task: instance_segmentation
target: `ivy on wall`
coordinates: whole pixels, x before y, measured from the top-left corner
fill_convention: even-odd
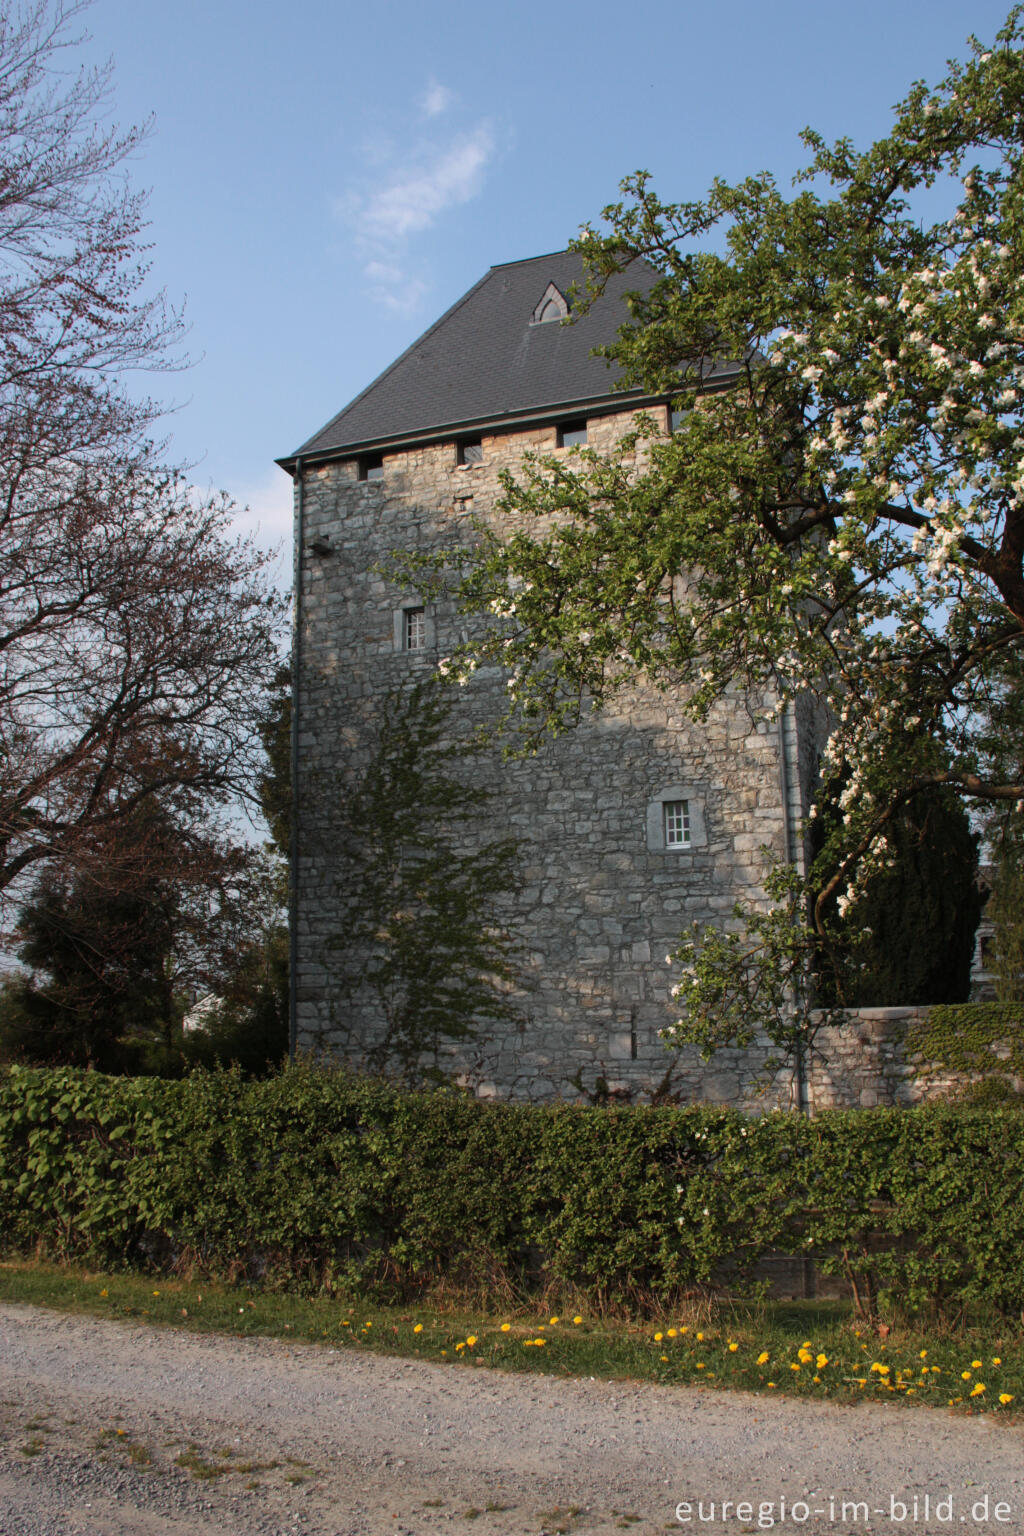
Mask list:
[[[934,1006],[914,1020],[908,1029],[905,1041],[908,1056],[920,1056],[923,1074],[952,1073],[966,1077],[995,1077],[1024,1079],[1024,1003],[980,1002]]]

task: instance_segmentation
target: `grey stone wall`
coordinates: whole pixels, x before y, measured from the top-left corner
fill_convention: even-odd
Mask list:
[[[880,1007],[847,1010],[839,1024],[818,1031],[809,1078],[809,1100],[812,1111],[828,1108],[872,1108],[880,1105],[905,1106],[946,1098],[979,1078],[964,1076],[907,1049],[906,1036],[914,1024],[928,1017],[927,1007]],[[999,1069],[1000,1052],[993,1051],[993,1069]],[[1024,1082],[1013,1078],[1017,1091],[1024,1091]]]
[[[800,856],[798,832],[816,765],[816,721],[805,711],[790,711],[783,723],[769,716],[773,698],[728,697],[699,726],[690,721],[673,695],[639,687],[527,760],[505,761],[497,748],[467,761],[466,772],[493,794],[488,836],[513,836],[520,847],[520,878],[508,897],[508,916],[522,943],[515,994],[521,1021],[511,1028],[481,1022],[476,1040],[445,1052],[445,1069],[482,1095],[539,1098],[609,1092],[643,1097],[669,1078],[683,1098],[755,1103],[766,1051],[722,1053],[709,1069],[695,1053],[669,1056],[658,1033],[673,1018],[667,955],[691,922],[727,924],[735,901],[760,899],[764,845],[781,858]],[[518,466],[526,449],[556,452],[554,426],[484,436],[482,465],[457,466],[454,441],[385,454],[383,480],[359,480],[355,461],[305,470],[305,545],[301,559],[304,629],[299,722],[299,968],[297,980],[300,1048],[357,1061],[382,1026],[369,1005],[341,998],[337,980],[345,936],[333,807],[359,779],[374,751],[381,701],[387,691],[434,668],[459,640],[459,624],[445,607],[428,608],[428,648],[413,654],[396,647],[396,613],[418,599],[379,573],[392,550],[429,551],[465,537],[470,516],[495,520],[499,470]],[[652,797],[682,783],[699,803],[707,838],[701,845],[675,852],[648,847],[647,814]],[[481,670],[459,692],[457,718],[465,730],[499,718],[507,695],[503,674]],[[622,412],[590,419],[590,445],[610,450],[633,420]],[[328,557],[312,552],[314,540],[330,544]]]

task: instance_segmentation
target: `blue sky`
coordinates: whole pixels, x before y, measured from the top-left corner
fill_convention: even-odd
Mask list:
[[[888,130],[891,108],[914,78],[939,79],[947,58],[964,56],[969,31],[990,42],[1007,13],[1005,0],[860,0],[856,6],[831,0],[734,0],[714,7],[685,0],[564,7],[528,0],[506,6],[405,0],[329,4],[324,0],[181,0],[159,7],[134,0],[95,0],[83,19],[91,37],[80,56],[115,63],[110,115],[123,124],[154,117],[153,133],[130,166],[136,185],[149,188],[153,273],[173,301],[186,300],[193,369],[156,385],[177,408],[167,423],[174,458],[192,462],[194,481],[246,501],[262,542],[287,540],[291,481],[273,465],[340,409],[491,265],[561,248],[616,195],[620,177],[643,166],[667,200],[699,196],[716,174],[732,179],[765,168],[787,181],[805,157],[797,136],[803,125],[865,144]]]

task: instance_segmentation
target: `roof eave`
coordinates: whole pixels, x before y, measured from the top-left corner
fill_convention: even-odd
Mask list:
[[[547,403],[537,407],[434,425],[411,432],[354,441],[306,452],[302,449],[274,461],[293,477],[299,460],[305,466],[315,466],[338,460],[354,458],[372,452],[421,446],[474,432],[552,423],[567,415],[581,415],[602,407],[609,411],[633,411],[669,403],[673,396],[667,393],[651,394],[623,390],[610,395],[606,393],[581,399]],[[701,394],[729,386],[738,370],[734,367],[707,377],[701,382]]]

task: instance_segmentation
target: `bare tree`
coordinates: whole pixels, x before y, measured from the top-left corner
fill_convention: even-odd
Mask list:
[[[150,804],[158,804],[183,846],[209,837],[210,821],[240,793],[251,793],[261,764],[257,721],[274,668],[282,605],[267,583],[267,556],[229,533],[230,505],[222,498],[198,500],[182,473],[164,470],[149,438],[157,412],[152,401],[128,391],[126,373],[178,366],[179,317],[148,292],[142,201],[126,184],[123,165],[141,136],[99,126],[110,70],[67,70],[68,51],[79,41],[69,29],[82,7],[38,0],[22,11],[0,15],[0,894],[25,871],[75,857]]]

